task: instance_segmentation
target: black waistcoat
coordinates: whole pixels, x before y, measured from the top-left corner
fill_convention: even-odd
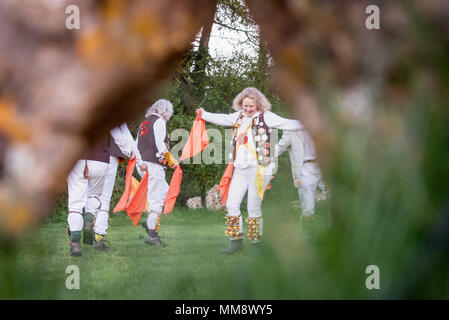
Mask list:
[[[156,115],[152,115],[147,119],[140,125],[138,133],[139,137],[137,146],[140,153],[143,161],[151,162],[163,165],[164,160],[163,155],[159,153],[156,145],[154,131],[154,124],[160,117]],[[169,148],[169,141],[167,133],[164,140],[168,150]]]

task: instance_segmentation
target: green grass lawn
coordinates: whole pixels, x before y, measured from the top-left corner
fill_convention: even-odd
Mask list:
[[[3,256],[1,288],[0,298],[29,299],[253,299],[289,299],[317,297],[321,295],[320,286],[326,278],[321,275],[312,288],[300,285],[301,281],[309,283],[307,279],[319,272],[309,244],[301,236],[298,210],[291,209],[280,212],[272,203],[273,207],[267,206],[267,213],[264,217],[264,250],[259,254],[254,254],[250,243],[245,239],[245,248],[242,252],[229,256],[219,254],[230,242],[224,236],[224,212],[210,212],[205,209],[191,210],[178,208],[162,219],[160,235],[165,247],[150,247],[143,242],[147,234],[141,226],[133,227],[129,218],[122,212],[111,219],[109,234],[111,245],[109,252],[94,252],[92,246],[82,245],[82,257],[70,257],[69,252],[69,242],[65,232],[66,224],[62,222],[47,222],[26,235],[17,245],[20,250],[15,250],[8,256]],[[77,265],[80,271],[80,290],[68,290],[64,284],[68,276],[65,272],[68,265]]]

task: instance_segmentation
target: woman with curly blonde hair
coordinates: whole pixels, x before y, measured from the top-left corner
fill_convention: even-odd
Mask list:
[[[242,220],[240,206],[244,196],[248,192],[248,199],[247,203],[248,217],[246,221],[248,225],[248,237],[252,244],[261,243],[263,224],[261,205],[265,189],[271,177],[274,164],[271,150],[270,135],[273,128],[291,131],[302,130],[303,126],[299,121],[282,118],[270,111],[271,105],[265,95],[255,88],[250,87],[245,89],[236,96],[233,102],[233,108],[236,112],[229,114],[218,114],[207,112],[202,109],[197,109],[197,113],[205,120],[214,124],[234,128],[232,139],[233,151],[229,156],[234,168],[226,202],[227,213],[225,234],[231,237],[231,245],[221,252],[225,254],[231,254],[243,249],[243,239]]]

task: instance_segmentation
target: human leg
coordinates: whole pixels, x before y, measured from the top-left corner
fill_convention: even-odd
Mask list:
[[[302,212],[301,219],[301,223],[304,234],[306,238],[310,238],[310,234],[314,232],[315,226],[315,196],[318,185],[321,179],[321,175],[318,166],[314,163],[306,163],[303,167],[303,173],[301,177],[301,184],[298,190],[300,199]]]
[[[248,217],[246,220],[248,228],[248,239],[254,244],[262,242],[263,230],[263,220],[261,207],[263,199],[259,196],[257,187],[255,186],[254,182],[256,178],[256,173],[252,172],[248,175],[249,186],[248,191]],[[270,180],[271,176],[271,171],[264,175],[264,183],[263,187],[265,191],[265,189]]]
[[[84,176],[84,161],[80,160],[76,164],[68,176],[68,209],[69,211],[67,220],[71,246],[70,255],[75,256],[81,256],[81,247],[80,243],[81,235],[81,231],[83,227],[83,219],[82,214],[83,208],[86,202],[87,194],[87,180]]]
[[[104,184],[102,193],[100,198],[102,210],[109,212],[110,206],[110,202],[114,187],[118,165],[118,158],[116,157],[111,156],[104,181]]]
[[[88,160],[87,163],[89,175],[88,176],[87,201],[85,208],[83,232],[83,242],[87,244],[95,244],[95,241],[101,242],[102,238],[106,233],[108,222],[108,212],[100,211],[102,207],[101,197],[104,186],[104,182],[108,167],[108,163]],[[94,237],[94,232],[99,235],[96,240]],[[101,245],[102,249],[105,249],[103,245]]]
[[[94,229],[95,235],[94,247],[103,251],[106,247],[104,243],[103,238],[107,233],[109,222],[109,216],[110,202],[115,182],[116,175],[118,164],[118,158],[111,156],[109,165],[107,167],[106,175],[105,175],[102,193],[100,197],[101,204],[101,208],[97,211],[95,221]]]
[[[243,233],[242,218],[240,209],[241,203],[248,189],[248,182],[245,176],[240,170],[236,170],[232,177],[227,200],[226,203],[226,207],[228,212],[226,216],[226,224],[225,235],[231,239],[231,243],[229,247],[220,252],[224,254],[231,254],[240,250],[243,249]]]
[[[159,235],[161,216],[166,195],[169,187],[165,179],[165,172],[161,165],[151,163],[147,163],[149,175],[148,178],[148,194],[147,196],[149,205],[148,210],[149,213],[147,218],[146,225],[148,229],[148,236],[145,242],[150,245],[161,245]]]

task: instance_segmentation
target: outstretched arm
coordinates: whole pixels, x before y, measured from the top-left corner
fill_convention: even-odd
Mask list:
[[[304,130],[304,128],[300,121],[296,120],[288,119],[283,118],[267,110],[264,114],[264,118],[267,125],[271,128],[275,128],[288,131],[295,131]]]
[[[206,121],[210,122],[217,125],[224,126],[232,127],[238,116],[240,112],[236,112],[231,114],[225,114],[211,113],[206,111],[202,109],[196,109],[198,110],[196,111],[200,113],[200,117]]]

